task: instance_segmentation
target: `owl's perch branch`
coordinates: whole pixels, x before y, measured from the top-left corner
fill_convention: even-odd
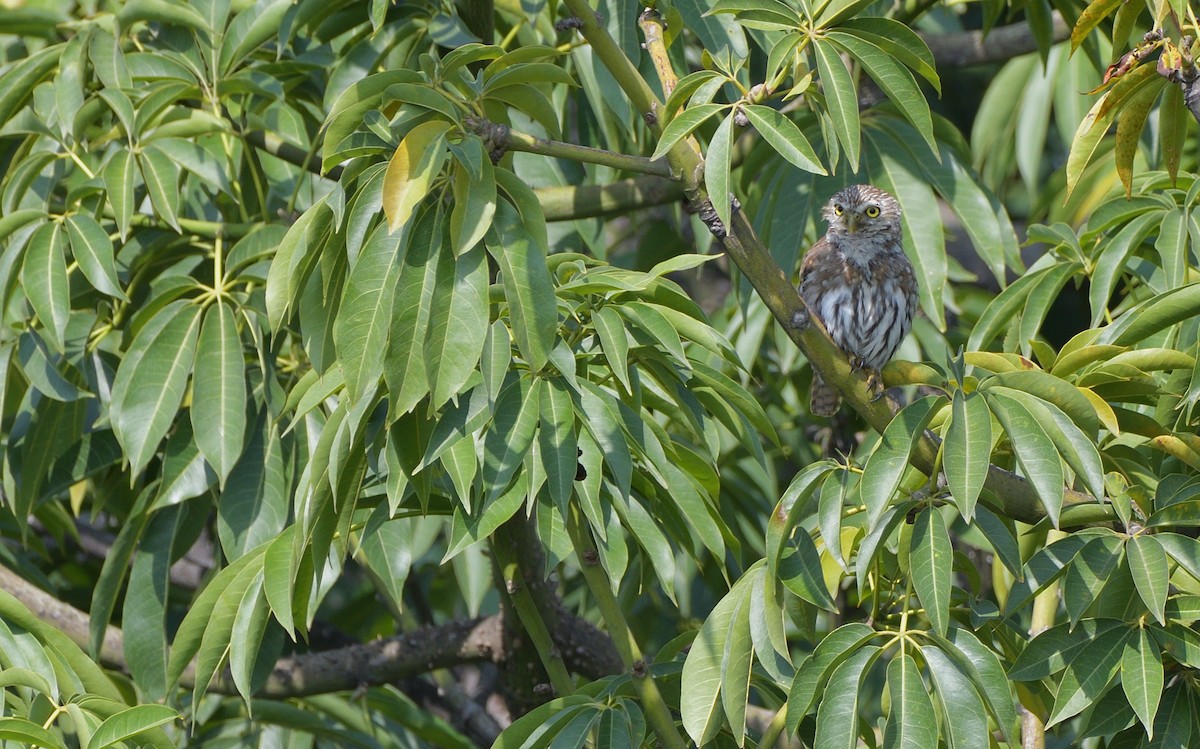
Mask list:
[[[679,175],[684,193],[725,248],[734,263],[750,281],[770,311],[826,382],[839,389],[846,401],[876,430],[882,432],[893,416],[885,401],[872,401],[865,384],[865,374],[852,372],[845,356],[832,343],[818,325],[808,324],[811,315],[794,287],[756,235],[744,213],[735,204],[730,227],[718,221],[703,184],[703,159],[693,146],[682,140],[666,154],[673,172]],[[586,0],[564,0],[571,12],[583,21],[580,31],[655,132],[660,132],[663,124],[659,115],[663,109],[643,79],[603,27],[596,23]],[[1009,518],[1035,524],[1046,516],[1033,486],[1022,477],[990,464],[984,487],[990,495],[989,504]],[[1093,513],[1096,498],[1067,488],[1064,497],[1064,515],[1080,522],[1095,520]],[[926,434],[918,443],[910,460],[915,467],[929,475],[936,468],[937,440]],[[666,51],[659,28],[646,35],[647,49],[652,58],[667,60]],[[642,27],[661,25],[661,19],[651,11],[641,16]]]

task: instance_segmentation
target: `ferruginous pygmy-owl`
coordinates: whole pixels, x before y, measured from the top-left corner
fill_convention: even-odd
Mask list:
[[[869,184],[846,187],[831,198],[822,211],[829,226],[827,233],[807,251],[801,268],[800,294],[814,315],[820,319],[833,341],[847,354],[854,368],[865,368],[870,372],[869,384],[882,390],[877,373],[890,359],[910,329],[918,303],[918,285],[913,266],[902,249],[901,208],[893,196]],[[814,415],[833,416],[840,406],[840,395],[814,372],[809,409]]]

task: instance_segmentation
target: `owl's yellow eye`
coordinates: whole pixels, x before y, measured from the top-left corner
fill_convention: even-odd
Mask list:
[[[840,205],[835,204],[833,209],[835,214],[841,216],[844,212],[844,208]]]
[[[866,207],[865,213],[868,217],[873,218],[877,218],[880,214],[880,208],[874,205]]]

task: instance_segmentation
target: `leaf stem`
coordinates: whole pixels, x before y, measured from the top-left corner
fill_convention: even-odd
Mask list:
[[[506,125],[495,123],[483,118],[471,116],[464,119],[466,127],[483,138],[490,147],[538,154],[607,166],[620,170],[634,172],[666,178],[672,178],[670,167],[663,161],[542,138],[512,130]]]
[[[1059,581],[1055,580],[1034,598],[1031,623],[1029,633],[1034,636],[1054,626],[1059,599]],[[1039,717],[1031,711],[1025,710],[1022,717],[1022,740],[1021,744],[1024,749],[1045,749],[1045,726]],[[1049,529],[1045,541],[1045,546],[1049,546],[1067,536],[1066,532],[1056,529]]]
[[[522,625],[533,644],[558,696],[566,696],[572,694],[575,688],[574,682],[566,668],[563,658],[530,592],[517,557],[517,545],[512,534],[500,533],[491,545],[501,570],[505,593],[512,604]]]
[[[589,532],[581,523],[581,513],[576,503],[572,503],[565,519],[568,533],[571,538],[584,577],[622,661],[632,677],[631,682],[640,699],[645,715],[661,745],[669,749],[684,749],[685,745],[673,717],[630,629],[610,584],[609,578],[600,563],[599,553]]]
[[[757,746],[767,749],[775,745],[786,727],[787,709],[787,703],[785,702],[774,715],[767,729],[763,734]]]

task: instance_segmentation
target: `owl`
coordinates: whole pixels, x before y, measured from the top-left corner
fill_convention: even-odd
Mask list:
[[[827,233],[807,251],[802,265],[799,292],[811,311],[823,324],[835,344],[847,354],[854,369],[868,369],[870,385],[882,393],[878,372],[890,359],[910,329],[918,303],[918,284],[913,266],[903,251],[899,204],[892,195],[871,185],[854,185],[835,194],[824,207],[822,214],[829,226]],[[810,398],[810,410],[814,415],[831,416],[838,411],[841,396],[815,373]]]

